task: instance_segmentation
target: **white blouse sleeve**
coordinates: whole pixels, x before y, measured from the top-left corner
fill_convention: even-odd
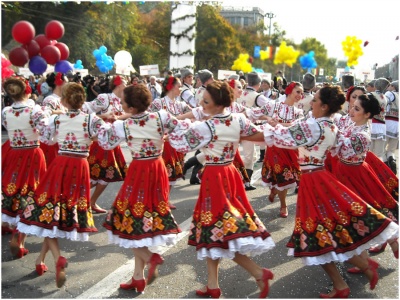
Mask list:
[[[278,124],[274,127],[268,124],[263,124],[264,134],[264,138],[267,145],[270,146],[274,145],[280,148],[295,149],[302,146],[312,145],[319,140],[321,135],[322,129],[319,125],[314,118],[300,120],[293,125],[289,127],[285,127],[280,124]]]
[[[105,123],[103,120],[94,113],[91,113],[89,117],[89,133],[91,137],[95,137],[98,136],[99,131],[102,125],[106,124]]]
[[[97,136],[100,147],[106,150],[110,150],[115,148],[116,147],[122,142],[126,140],[125,132],[124,127],[125,121],[121,120],[117,120],[111,124],[109,123],[103,123],[103,124],[98,131],[98,132]]]
[[[276,101],[268,100],[265,105],[264,105],[261,107],[254,107],[250,109],[247,113],[248,118],[253,122],[260,119],[261,116],[272,116]]]
[[[90,114],[93,113],[97,113],[108,108],[110,102],[108,98],[108,94],[101,94],[97,96],[97,98],[90,102],[85,102],[83,106],[82,107],[82,111],[83,111]]]
[[[340,133],[336,147],[340,157],[350,161],[354,156],[359,156],[363,154],[368,152],[370,148],[371,142],[370,136],[365,132],[359,132],[346,137]]]
[[[59,117],[59,115],[52,115],[48,120],[48,121],[47,125],[43,126],[43,127],[40,134],[40,142],[41,142],[48,145],[53,145],[57,143],[56,134],[57,136],[56,123]]]
[[[211,142],[212,138],[212,134],[211,130],[209,126],[206,122],[201,122],[197,121],[190,124],[190,126],[188,122],[180,122],[169,135],[169,142],[174,149],[179,152],[185,153],[199,149],[203,148]]]

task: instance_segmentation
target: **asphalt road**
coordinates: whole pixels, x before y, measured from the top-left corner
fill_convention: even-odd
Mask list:
[[[26,246],[31,252],[21,259],[14,259],[9,250],[10,235],[2,235],[1,248],[2,261],[1,276],[2,285],[1,298],[52,298],[56,299],[75,298],[155,298],[159,299],[180,298],[198,298],[194,291],[206,284],[207,274],[205,261],[197,261],[195,248],[187,245],[187,238],[193,208],[197,198],[198,186],[189,184],[189,179],[179,182],[171,191],[170,201],[177,206],[174,215],[182,230],[179,242],[175,246],[163,249],[164,264],[159,268],[159,276],[151,285],[147,286],[143,294],[119,289],[119,283],[128,281],[133,274],[134,262],[132,250],[108,244],[107,234],[102,225],[106,214],[96,214],[94,218],[98,233],[92,234],[88,242],[75,242],[59,239],[62,254],[69,260],[66,285],[58,290],[55,284],[55,265],[50,252],[45,262],[50,269],[42,276],[37,276],[35,269],[35,262],[41,247],[42,239],[33,236],[27,237]],[[332,287],[329,279],[320,266],[303,266],[301,260],[287,256],[286,244],[293,229],[296,195],[290,191],[287,200],[289,212],[289,217],[285,219],[279,218],[279,201],[272,203],[265,199],[269,189],[261,186],[258,180],[256,190],[248,192],[251,203],[275,241],[276,247],[270,251],[254,258],[257,263],[272,270],[275,276],[271,282],[269,298],[318,298],[321,292],[327,293]],[[380,280],[375,290],[371,291],[366,277],[362,275],[349,275],[345,271],[349,264],[337,264],[351,290],[351,298],[399,299],[399,279],[398,264],[389,247],[384,252],[373,256],[381,265],[379,269]],[[220,270],[220,284],[223,298],[258,298],[259,292],[256,283],[247,272],[230,260],[222,260]],[[101,207],[109,208],[122,183],[113,183],[108,186],[98,202]],[[258,162],[255,171],[262,166]],[[125,155],[128,149],[123,148]]]

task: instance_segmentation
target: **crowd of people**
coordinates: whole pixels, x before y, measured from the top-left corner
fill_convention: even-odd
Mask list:
[[[332,281],[333,289],[327,294],[321,293],[320,298],[347,298],[351,291],[334,263],[347,261],[354,266],[347,271],[352,274],[364,273],[372,291],[379,282],[378,263],[367,253],[380,252],[388,244],[398,260],[398,182],[395,156],[398,146],[398,82],[379,78],[365,86],[355,86],[354,76],[344,75],[341,85],[326,84],[317,87],[314,74],[307,73],[301,82],[288,82],[280,70],[272,80],[263,79],[255,72],[233,75],[223,80],[216,80],[209,70],[199,70],[196,74],[187,68],[176,74],[168,74],[164,79],[116,76],[96,77],[52,73],[36,85],[22,77],[14,76],[4,81],[3,89],[9,100],[3,102],[2,123],[8,134],[8,141],[2,145],[2,232],[11,232],[10,251],[18,259],[29,253],[25,245],[31,234],[43,238],[42,248],[36,260],[36,271],[39,277],[48,270],[45,261],[47,253],[51,252],[56,268],[56,287],[61,288],[66,280],[67,259],[62,255],[58,240],[87,241],[91,233],[97,231],[93,219],[93,213],[105,214],[104,223],[110,243],[133,250],[135,264],[131,280],[120,284],[120,288],[142,292],[155,278],[164,258],[153,250],[160,246],[174,245],[181,230],[175,220],[172,211],[177,208],[170,202],[170,191],[178,180],[184,179],[189,169],[193,168],[190,184],[200,184],[198,199],[194,206],[188,244],[195,247],[198,260],[207,260],[208,282],[195,294],[215,298],[221,297],[218,274],[220,259],[232,259],[253,277],[260,289],[260,298],[267,298],[273,274],[268,268],[258,265],[251,257],[268,251],[275,247],[273,237],[252,206],[246,191],[257,189],[251,182],[256,161],[262,162],[262,182],[271,192],[266,198],[272,203],[278,195],[280,203],[279,217],[288,218],[286,198],[289,189],[298,189],[294,229],[287,241],[288,254],[302,259],[304,265],[320,265]],[[103,209],[96,202],[111,182],[123,182],[110,208]],[[120,144],[125,142],[130,151],[132,161],[128,166]],[[188,152],[196,152],[192,158],[185,157]],[[42,99],[32,97],[36,90]]]

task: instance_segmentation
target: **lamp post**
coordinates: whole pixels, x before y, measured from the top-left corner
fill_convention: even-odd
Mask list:
[[[271,26],[272,18],[276,17],[276,15],[271,12],[270,13],[266,13],[265,16],[266,17],[270,19],[269,26],[269,44],[271,44]]]

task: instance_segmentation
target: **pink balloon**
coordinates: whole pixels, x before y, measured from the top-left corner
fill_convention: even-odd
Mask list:
[[[35,34],[35,29],[33,25],[30,22],[26,21],[20,21],[16,23],[15,23],[12,28],[12,35],[15,41],[16,41],[22,44],[26,44],[28,43],[34,38]]]
[[[23,67],[29,60],[29,58],[28,51],[21,47],[17,47],[13,49],[12,49],[9,54],[9,59],[11,63],[15,66]]]
[[[39,54],[40,52],[40,47],[38,43],[34,40],[31,40],[30,43],[27,44],[22,47],[27,50],[30,58]]]
[[[50,42],[50,41],[44,34],[40,34],[38,35],[33,39],[39,44],[40,48],[41,49],[42,49],[47,46],[52,44]]]
[[[53,20],[49,22],[48,22],[45,27],[45,34],[48,39],[51,39],[56,40],[61,38],[64,34],[64,27],[62,23],[58,21],[54,20]]]
[[[59,49],[61,53],[61,57],[60,60],[67,60],[67,57],[68,59],[70,53],[69,49],[67,45],[63,43],[55,43],[57,44],[53,45]]]
[[[60,60],[61,56],[60,50],[56,47],[52,45],[48,45],[41,50],[41,56],[45,59],[47,63],[53,65],[57,63]]]

